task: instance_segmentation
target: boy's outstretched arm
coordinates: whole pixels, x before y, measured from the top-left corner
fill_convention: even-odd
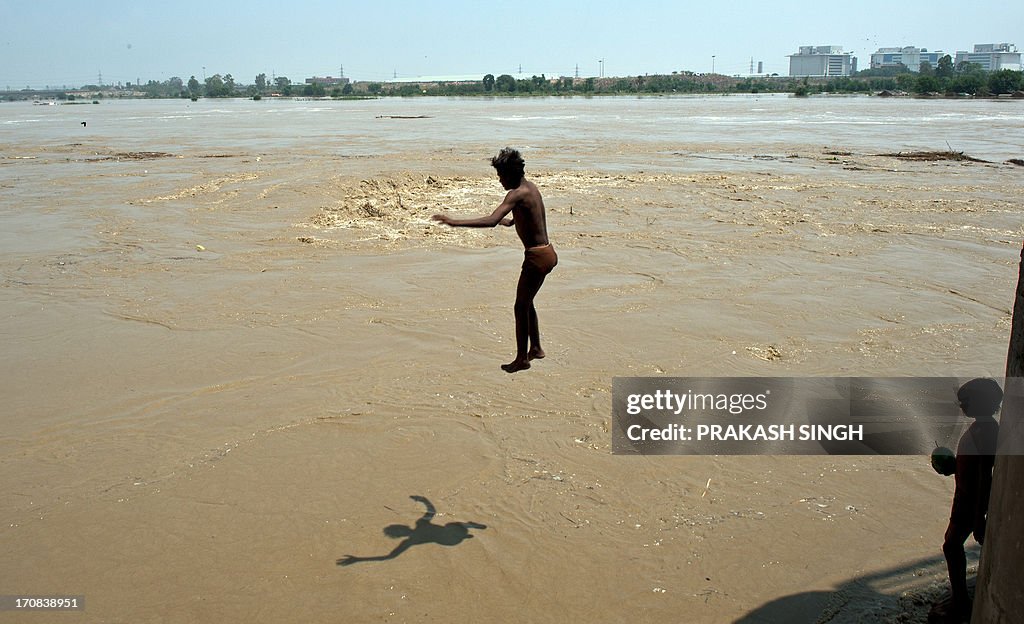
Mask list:
[[[512,192],[510,192],[499,206],[489,215],[481,217],[469,219],[456,219],[444,214],[436,214],[431,217],[434,220],[455,227],[476,227],[480,228],[489,227],[494,227],[500,224],[507,226],[513,225],[513,220],[505,217],[512,211],[515,204]]]
[[[420,495],[411,495],[410,498],[415,501],[422,503],[426,508],[424,515],[420,520],[425,520],[429,522],[436,514],[436,510],[430,500]]]

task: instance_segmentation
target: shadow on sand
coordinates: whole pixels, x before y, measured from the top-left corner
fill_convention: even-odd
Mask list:
[[[470,534],[469,529],[487,529],[486,525],[473,522],[452,522],[442,525],[432,524],[436,511],[432,503],[425,497],[413,495],[410,499],[422,503],[426,508],[424,515],[419,518],[412,527],[399,524],[389,525],[382,530],[389,537],[394,539],[405,538],[392,551],[384,555],[361,557],[347,555],[337,561],[337,565],[346,566],[361,562],[393,560],[413,546],[420,544],[433,543],[445,546],[454,546],[474,536]]]
[[[783,622],[795,624],[848,624],[866,622],[926,623],[933,604],[949,596],[949,585],[944,558],[940,556],[917,560],[906,565],[853,578],[841,584],[833,591],[808,591],[780,598],[761,606],[735,621],[735,624],[765,624]],[[972,569],[976,569],[979,550],[977,546],[967,552]],[[974,592],[973,579],[969,582],[970,594]]]

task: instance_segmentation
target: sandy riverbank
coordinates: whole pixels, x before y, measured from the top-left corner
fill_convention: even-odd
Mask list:
[[[908,621],[915,596],[929,596],[943,576],[940,547],[952,486],[918,457],[618,457],[610,455],[610,390],[613,376],[1001,375],[1020,243],[1021,168],[1001,163],[918,161],[812,146],[749,155],[680,148],[651,157],[618,145],[606,159],[575,165],[543,150],[527,152],[528,172],[544,193],[560,262],[537,301],[549,358],[514,376],[497,369],[512,353],[511,301],[521,255],[511,230],[450,231],[427,220],[441,208],[476,215],[500,200],[500,188],[482,156],[466,151],[341,159],[305,154],[168,154],[90,161],[102,148],[87,145],[44,150],[3,160],[5,195],[20,197],[24,232],[9,236],[0,292],[7,350],[0,383],[8,408],[0,479],[3,594],[82,594],[88,607],[70,618],[85,622],[476,621],[777,621],[778,613],[851,622],[871,617]],[[410,546],[389,560],[336,565],[339,558],[385,556],[407,538]],[[438,513],[417,527],[426,506],[410,496],[427,498]],[[15,621],[43,621],[44,615],[16,614]]]

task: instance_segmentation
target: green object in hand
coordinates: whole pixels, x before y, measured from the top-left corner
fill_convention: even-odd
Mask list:
[[[939,474],[945,476],[949,476],[954,474],[956,466],[956,459],[955,454],[950,448],[941,446],[934,449],[931,455],[931,464],[934,470]]]

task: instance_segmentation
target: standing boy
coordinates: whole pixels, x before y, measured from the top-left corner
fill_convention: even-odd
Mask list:
[[[962,436],[957,446],[955,464],[955,486],[949,523],[945,535],[943,546],[951,586],[952,600],[950,605],[952,612],[945,614],[947,618],[969,618],[971,606],[967,588],[965,542],[972,533],[979,544],[984,542],[988,507],[999,426],[993,417],[999,408],[1003,394],[997,382],[992,379],[978,378],[965,383],[958,391],[957,398],[964,415],[975,420]]]
[[[546,277],[557,264],[557,256],[548,238],[544,205],[540,192],[534,184],[525,178],[525,163],[518,151],[505,147],[491,162],[503,187],[508,191],[503,201],[490,215],[472,219],[454,219],[446,215],[436,214],[432,219],[456,227],[493,227],[497,225],[514,226],[525,248],[525,257],[517,288],[514,310],[517,353],[513,362],[500,366],[505,371],[511,373],[530,368],[530,360],[543,358],[545,354],[540,344],[540,336],[534,300]]]

